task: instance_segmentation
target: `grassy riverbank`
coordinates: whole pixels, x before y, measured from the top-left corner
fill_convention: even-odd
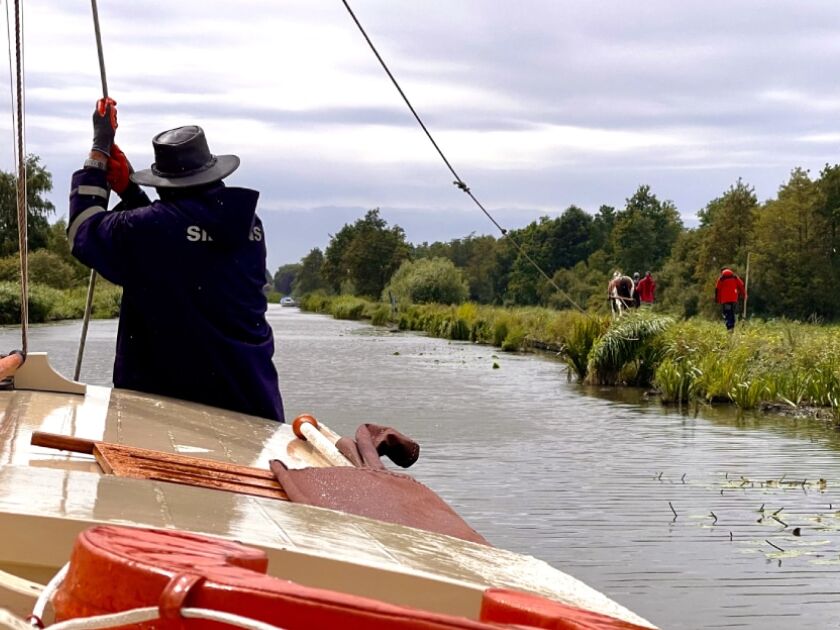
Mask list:
[[[29,322],[38,323],[67,319],[83,318],[87,292],[87,288],[83,286],[67,289],[57,289],[43,284],[35,283],[29,285]],[[122,290],[98,277],[94,298],[92,314],[93,318],[109,318],[118,316]],[[8,282],[0,282],[0,325],[18,324],[20,320],[20,287],[18,283]]]
[[[490,344],[508,352],[536,348],[556,351],[569,367],[570,373],[583,382],[656,388],[665,404],[695,404],[701,402],[726,402],[745,410],[776,405],[789,410],[812,408],[840,423],[840,326],[814,325],[788,321],[752,321],[740,323],[731,335],[721,323],[698,319],[680,321],[645,311],[635,312],[615,322],[604,316],[532,307],[511,309],[468,304],[458,306],[412,305],[393,313],[388,305],[347,296],[309,295],[301,300],[302,309],[331,315],[339,319],[368,320],[377,325],[395,325],[404,330],[422,331],[432,336]]]

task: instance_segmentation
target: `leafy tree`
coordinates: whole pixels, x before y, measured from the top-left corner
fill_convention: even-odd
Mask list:
[[[569,302],[570,297],[581,308],[589,310],[600,310],[606,308],[606,302],[608,275],[595,268],[591,267],[587,262],[581,261],[570,269],[559,269],[552,278],[565,294],[555,291],[548,300],[549,305],[558,309],[568,309],[574,306]]]
[[[324,263],[324,255],[319,248],[314,248],[301,260],[299,272],[296,275],[291,287],[291,291],[294,296],[300,296],[318,291],[328,290],[329,286],[322,274],[322,270]]]
[[[545,282],[534,263],[544,270],[549,269],[548,274],[556,268],[552,263],[552,243],[554,234],[558,228],[558,220],[543,216],[537,221],[533,222],[524,228],[511,231],[505,240],[513,253],[513,257],[506,285],[506,300],[518,304],[532,305],[540,303],[541,285]],[[514,242],[518,243],[519,247],[514,246]]]
[[[30,154],[26,159],[26,170],[28,217],[27,224],[29,249],[34,250],[46,246],[49,239],[48,234],[50,227],[47,217],[55,211],[54,205],[43,196],[52,190],[52,176],[40,162],[40,158]],[[17,182],[14,174],[0,171],[0,256],[5,256],[18,251]]]
[[[476,237],[471,235],[462,241],[466,254],[464,263],[461,268],[469,286],[469,299],[481,303],[492,303],[498,300],[496,285],[496,279],[499,273],[499,262],[498,257],[499,245],[497,240],[492,236],[487,235]]]
[[[815,210],[825,223],[826,229],[821,238],[822,244],[820,249],[826,254],[827,265],[823,272],[833,278],[840,278],[840,165],[830,166],[826,165],[820,174],[820,178],[817,182],[818,192],[818,198]],[[835,316],[840,312],[840,294],[835,290],[830,292],[834,297],[832,308]]]
[[[755,234],[757,254],[753,272],[754,282],[749,291],[750,303],[767,314],[807,319],[812,313],[823,317],[837,315],[832,306],[833,298],[830,294],[836,290],[833,280],[822,272],[829,261],[823,246],[823,234],[828,231],[825,218],[817,210],[820,200],[820,190],[804,169],[798,168],[792,172],[789,181],[780,188],[778,198],[767,203],[758,215],[755,226]]]
[[[522,229],[515,231],[510,235],[520,244],[522,252],[518,251],[512,265],[507,287],[508,295],[518,304],[529,304],[545,303],[553,290],[534,264],[538,265],[544,272],[550,275],[560,268],[569,268],[581,261],[585,261],[592,252],[592,232],[593,218],[577,206],[570,206],[556,220],[543,217]]]
[[[71,254],[71,247],[67,235],[67,221],[63,218],[50,225],[47,235],[46,249],[60,258],[66,264],[70,266],[73,270],[73,281],[72,286],[84,285],[88,282],[90,274],[90,270]]]
[[[678,237],[671,251],[671,255],[665,262],[660,271],[652,273],[657,284],[656,293],[656,300],[658,307],[683,317],[697,316],[701,310],[710,315],[719,312],[714,302],[712,289],[708,285],[698,281],[696,275],[697,263],[701,242],[699,229],[682,232]],[[716,281],[717,273],[710,277],[712,282]]]
[[[352,225],[346,224],[331,240],[325,252],[323,274],[334,290],[340,292],[343,288],[358,295],[369,296],[379,296],[387,282],[403,261],[409,257],[409,247],[405,240],[404,230],[398,226],[388,227],[386,221],[380,218],[378,207],[367,212],[364,218],[358,220]]]
[[[739,179],[724,195],[709,202],[705,208],[699,212],[701,241],[697,261],[697,274],[699,279],[715,276],[722,266],[735,264],[744,267],[752,238],[754,221],[758,210],[758,202],[753,188]]]
[[[273,277],[273,284],[275,291],[283,295],[288,295],[292,293],[292,286],[298,273],[299,273],[302,267],[302,263],[291,263],[279,267]]]
[[[670,201],[660,202],[647,185],[641,185],[633,196],[626,200],[626,208],[617,214],[611,237],[611,243],[616,264],[626,273],[638,272],[659,268],[670,254],[671,249],[683,227],[682,222],[675,207]]]
[[[558,222],[558,230],[556,235],[554,263],[558,268],[569,268],[586,259],[594,250],[592,243],[593,217],[578,207],[571,204],[561,215]]]
[[[389,284],[383,292],[383,300],[387,300],[392,295],[400,303],[429,303],[458,304],[464,301],[468,294],[468,287],[461,271],[448,259],[441,257],[425,258],[415,261],[405,260],[393,275]]]
[[[590,239],[591,243],[592,251],[604,250],[609,252],[610,240],[616,217],[616,211],[612,206],[602,205],[592,220],[591,233]]]

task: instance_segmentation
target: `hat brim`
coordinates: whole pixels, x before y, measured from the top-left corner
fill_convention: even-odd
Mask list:
[[[162,177],[157,175],[150,169],[143,169],[131,174],[130,180],[140,185],[161,188],[181,188],[202,185],[223,179],[235,171],[240,166],[240,158],[235,155],[218,155],[214,165],[206,170],[185,177]]]

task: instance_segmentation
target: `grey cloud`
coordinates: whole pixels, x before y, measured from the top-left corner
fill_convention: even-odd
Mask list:
[[[534,219],[544,207],[555,213],[573,203],[594,211],[602,202],[620,207],[639,184],[650,184],[661,199],[673,199],[688,224],[701,206],[720,194],[739,177],[754,185],[760,198],[772,197],[795,165],[817,170],[826,162],[838,162],[838,145],[801,141],[802,136],[838,133],[838,112],[791,101],[766,99],[767,92],[799,92],[816,101],[840,100],[834,77],[840,45],[840,3],[823,0],[805,2],[648,0],[644,2],[527,0],[517,3],[482,0],[434,1],[356,0],[356,12],[433,132],[456,130],[525,130],[547,123],[654,135],[688,131],[700,146],[662,146],[617,152],[565,148],[556,162],[537,169],[487,169],[456,161],[455,167],[489,208],[509,209],[511,221]],[[445,166],[413,163],[372,166],[338,163],[326,157],[317,164],[289,156],[245,156],[236,181],[261,189],[265,213],[286,217],[277,207],[309,209],[306,220],[278,223],[273,237],[296,259],[338,221],[376,205],[404,221],[411,240],[456,237],[493,228],[452,185]],[[101,8],[107,52],[120,44],[194,49],[199,56],[203,45],[226,46],[230,40],[221,29],[213,42],[193,24],[195,17],[222,20],[233,32],[261,16],[329,24],[353,34],[354,27],[340,6],[308,2],[173,3],[161,2],[115,2]],[[397,97],[370,108],[337,105],[299,112],[248,104],[225,106],[212,97],[226,92],[225,82],[209,67],[206,72],[163,77],[155,68],[146,76],[109,76],[114,94],[129,90],[203,96],[200,106],[143,104],[143,116],[189,113],[198,106],[203,116],[243,118],[292,129],[373,123],[406,128],[416,125]],[[458,103],[426,109],[420,84],[483,89],[487,101],[468,107]],[[50,140],[69,135],[32,129],[29,142],[43,149],[60,193],[55,205],[64,207],[64,182],[77,163],[50,153]],[[68,126],[87,125],[91,102],[55,103],[29,98],[29,113],[66,117]],[[334,49],[331,41],[322,46],[342,65],[351,52],[365,51],[352,71],[386,84],[388,80],[359,35],[352,51]],[[28,75],[27,87],[74,87],[79,77],[45,73]],[[278,76],[286,64],[305,61],[277,58]],[[85,71],[96,93],[95,68]],[[60,3],[61,11],[87,11]],[[323,209],[328,205],[346,209],[336,214]],[[174,30],[187,33],[173,42]]]

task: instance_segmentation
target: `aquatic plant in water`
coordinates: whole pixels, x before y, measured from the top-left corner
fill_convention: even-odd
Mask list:
[[[581,382],[587,375],[589,354],[597,338],[604,334],[609,324],[609,320],[604,317],[590,316],[585,317],[574,323],[571,330],[568,334],[560,351],[561,356],[566,364]]]

